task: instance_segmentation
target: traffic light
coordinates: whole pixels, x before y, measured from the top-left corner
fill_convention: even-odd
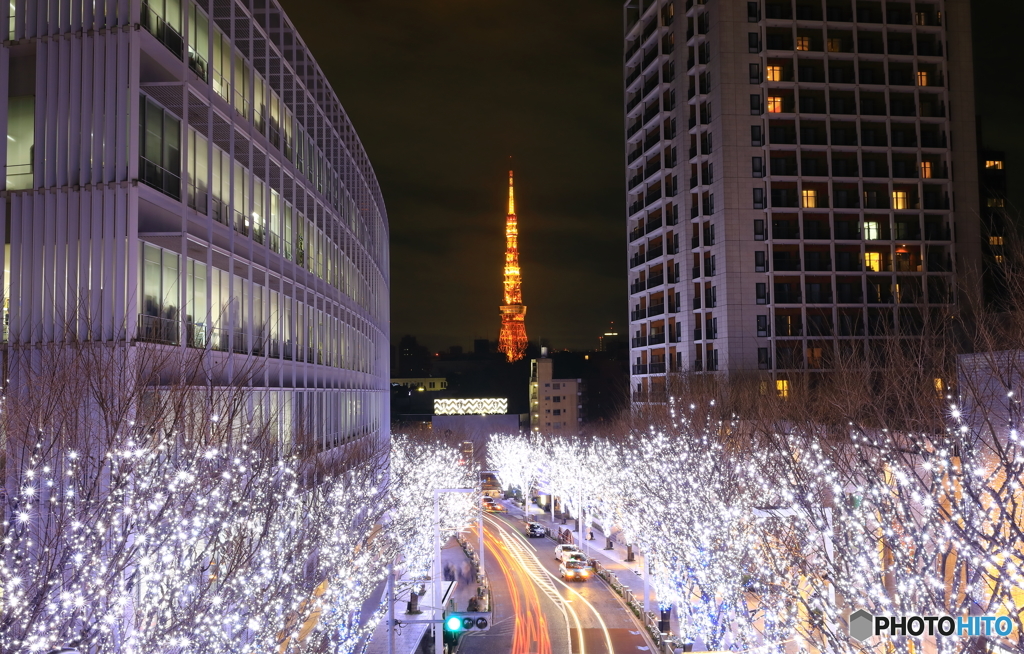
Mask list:
[[[453,634],[459,634],[467,632],[476,632],[489,630],[491,616],[491,612],[462,612],[458,613],[448,613],[445,619],[444,626],[446,631]]]

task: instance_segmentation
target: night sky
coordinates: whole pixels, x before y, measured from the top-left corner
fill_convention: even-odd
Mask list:
[[[622,0],[280,0],[327,75],[361,137],[382,186],[391,228],[392,339],[411,333],[436,352],[457,344],[469,349],[474,338],[496,339],[499,330],[508,156],[513,155],[528,336],[559,348],[592,349],[612,319],[623,333],[627,311],[622,100]],[[989,147],[1007,150],[1012,204],[1024,207],[1024,123],[1021,119],[1024,78],[1019,33],[1024,24],[1024,3],[1017,0],[974,0],[976,51],[978,105],[983,117],[984,140]]]

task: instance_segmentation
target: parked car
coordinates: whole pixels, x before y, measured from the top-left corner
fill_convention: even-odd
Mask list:
[[[567,556],[562,562],[559,567],[559,573],[562,578],[567,581],[575,580],[584,581],[590,578],[593,574],[593,569],[586,560],[585,557]]]
[[[555,547],[555,560],[562,561],[566,554],[572,552],[581,553],[580,549],[576,545],[570,544],[560,544]]]
[[[526,526],[526,535],[531,538],[538,537],[543,537],[546,535],[546,531],[544,527],[540,523],[534,522],[529,522]]]

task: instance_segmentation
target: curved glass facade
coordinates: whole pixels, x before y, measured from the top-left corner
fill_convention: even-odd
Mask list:
[[[371,433],[386,437],[389,352],[388,224],[382,196],[366,154],[336,95],[281,8],[271,0],[155,0],[108,3],[102,13],[88,0],[72,0],[70,12],[41,12],[37,0],[26,0],[5,17],[11,82],[5,100],[9,136],[0,153],[7,165],[4,265],[4,340],[11,346],[28,346],[67,338],[206,351],[217,369],[213,384],[236,384],[244,368],[245,382],[309,434],[322,450]],[[54,47],[56,35],[63,35],[69,47]]]

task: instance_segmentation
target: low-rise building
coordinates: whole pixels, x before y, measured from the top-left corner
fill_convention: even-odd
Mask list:
[[[553,360],[547,357],[546,348],[542,348],[541,358],[531,360],[530,395],[530,417],[531,431],[537,433],[548,433],[562,435],[579,435],[582,418],[582,379],[555,379]]]

